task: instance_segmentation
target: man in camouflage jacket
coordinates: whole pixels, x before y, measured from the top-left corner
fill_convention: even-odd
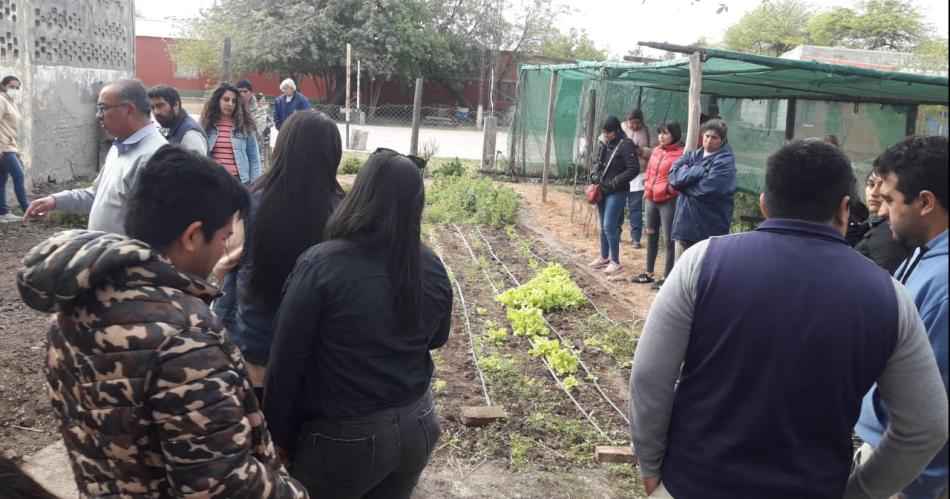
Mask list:
[[[113,234],[85,231],[68,231],[57,234],[28,252],[17,278],[23,302],[35,309],[55,314],[50,331],[46,372],[53,407],[62,424],[62,431],[81,497],[148,497],[295,498],[308,496],[304,488],[288,476],[278,459],[249,381],[241,353],[227,338],[218,318],[210,310],[208,304],[218,293],[217,289],[164,254],[144,242]],[[144,197],[142,185],[151,180],[155,189],[166,189],[161,181],[176,177],[195,185],[181,189],[181,195],[194,196],[193,188],[207,187],[209,183],[187,177],[192,171],[171,168],[164,177],[154,176],[164,163],[190,161],[198,156],[176,146],[167,146],[154,155],[133,192],[127,217],[144,217],[135,197]],[[212,180],[237,184],[219,167],[201,162],[196,165],[211,172]],[[211,242],[195,255],[212,261],[215,244]],[[226,225],[213,233],[215,238],[230,232],[231,216]],[[158,217],[160,223],[174,218],[174,212]]]

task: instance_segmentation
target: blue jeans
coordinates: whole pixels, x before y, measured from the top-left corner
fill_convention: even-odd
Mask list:
[[[627,202],[628,192],[622,191],[605,195],[601,201],[597,204],[599,217],[600,235],[600,251],[601,257],[608,257],[611,261],[619,263],[619,252],[621,227],[623,219],[624,208]]]
[[[628,193],[627,203],[628,215],[631,230],[632,242],[638,242],[641,240],[643,228],[643,197],[644,191],[636,191]]]
[[[14,190],[17,199],[21,209],[25,212],[29,205],[24,183],[25,179],[23,169],[18,157],[15,153],[3,153],[0,163],[0,215],[8,214],[8,210],[6,198],[6,186],[8,174],[12,178]]]

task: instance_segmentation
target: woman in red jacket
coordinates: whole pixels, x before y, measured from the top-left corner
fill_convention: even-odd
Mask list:
[[[679,143],[681,136],[681,127],[677,121],[667,121],[658,127],[659,146],[653,149],[643,178],[644,188],[644,210],[646,214],[647,254],[647,271],[631,279],[635,283],[654,283],[652,287],[658,289],[672,270],[674,259],[674,244],[670,237],[674,214],[677,192],[669,185],[668,174],[673,162],[683,154],[685,148]],[[658,230],[661,224],[665,237],[666,256],[664,277],[656,281],[653,275],[658,252],[659,234]]]

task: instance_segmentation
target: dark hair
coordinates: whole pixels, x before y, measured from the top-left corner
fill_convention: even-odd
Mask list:
[[[713,131],[717,133],[723,141],[723,145],[728,143],[727,133],[728,127],[724,120],[716,119],[711,119],[702,124],[700,131],[702,135],[707,131]]]
[[[618,118],[614,116],[608,116],[604,121],[601,130],[608,132],[617,132],[622,129],[621,124]]]
[[[250,91],[253,91],[253,86],[249,80],[245,79],[241,79],[236,82],[234,86],[239,89],[246,89]]]
[[[0,456],[0,483],[4,484],[0,490],[0,499],[55,499],[56,497],[18,467],[14,462],[7,458]]]
[[[1,82],[0,80],[0,86],[6,87],[7,85],[13,81],[21,82],[19,78],[13,75],[9,75],[4,77],[3,78]]]
[[[213,91],[206,101],[200,119],[200,123],[205,132],[210,134],[212,128],[221,117],[220,100],[225,92],[230,91],[237,97],[233,117],[234,129],[242,132],[246,135],[250,135],[256,131],[254,121],[243,101],[240,97],[240,91],[234,86],[227,82],[221,82]]]
[[[146,89],[141,81],[136,79],[125,78],[127,79],[120,79],[112,82],[107,86],[113,86],[118,89],[121,100],[133,105],[138,112],[144,117],[149,118],[151,110]]]
[[[296,111],[282,127],[272,154],[272,167],[252,185],[252,191],[261,191],[261,198],[248,239],[254,250],[247,292],[257,302],[270,307],[279,302],[282,287],[300,255],[310,247],[323,241],[325,227],[333,208],[331,197],[342,197],[344,192],[336,177],[342,154],[340,132],[335,123],[323,113],[311,110]]]
[[[910,203],[916,199],[921,191],[931,191],[944,210],[950,208],[948,204],[948,138],[941,136],[917,136],[907,137],[887,149],[873,161],[873,171],[883,178],[892,173],[897,177],[896,188],[904,197],[905,203]]]
[[[642,110],[638,108],[636,108],[630,112],[627,118],[627,121],[634,120],[640,120],[641,122],[644,120],[644,116]]]
[[[353,241],[363,248],[388,259],[390,276],[399,323],[405,331],[416,326],[421,322],[422,307],[421,232],[421,218],[425,197],[424,185],[418,167],[409,159],[392,151],[381,151],[371,155],[359,171],[351,191],[329,221],[326,231],[327,239],[344,239]]]
[[[216,232],[229,223],[236,212],[246,213],[249,203],[249,194],[241,183],[223,168],[208,158],[177,145],[165,145],[158,149],[142,169],[129,195],[124,223],[124,227],[128,236],[142,241],[160,250],[166,249],[175,242],[189,225],[196,221],[202,222],[202,230],[206,241],[210,240]]]
[[[147,93],[148,98],[163,99],[172,107],[177,103],[181,107],[181,100],[180,95],[176,89],[168,85],[162,84],[158,84],[149,89]]]
[[[818,139],[800,139],[785,144],[766,159],[765,186],[765,204],[770,217],[787,218],[822,223],[832,219],[838,211],[842,198],[856,195],[856,179],[849,159],[839,148]]]
[[[672,135],[673,141],[674,144],[679,142],[682,136],[682,132],[680,124],[676,121],[671,120],[663,122],[657,129],[659,131],[657,132],[664,131]]]

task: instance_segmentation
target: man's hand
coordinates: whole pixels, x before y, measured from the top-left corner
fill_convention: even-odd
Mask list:
[[[648,495],[652,494],[660,485],[661,478],[659,475],[654,477],[643,477],[642,480],[645,490]]]
[[[24,220],[48,220],[50,212],[56,209],[56,202],[55,198],[51,196],[47,196],[33,201],[24,214]]]

